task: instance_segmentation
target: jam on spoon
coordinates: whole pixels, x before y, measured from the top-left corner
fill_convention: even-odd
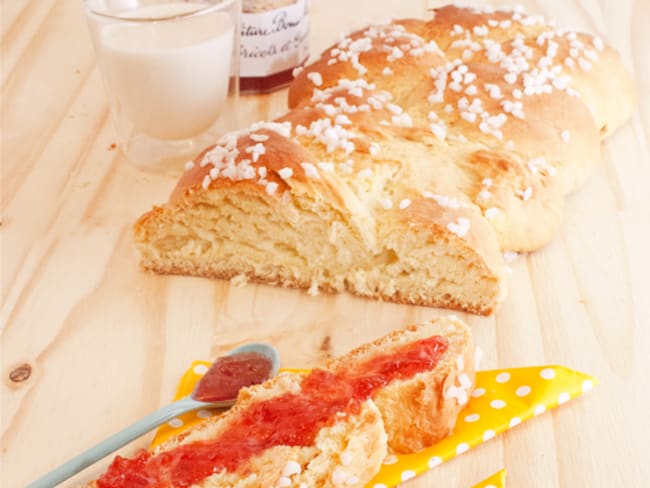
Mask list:
[[[66,480],[80,471],[163,423],[186,412],[204,408],[223,408],[232,406],[235,402],[239,389],[263,382],[276,374],[279,368],[279,355],[276,349],[269,345],[261,343],[251,343],[239,347],[214,362],[200,381],[191,394],[154,412],[65,463],[41,478],[30,484],[27,488],[50,488]]]
[[[235,355],[230,355],[219,358],[214,362],[199,382],[191,395],[194,400],[211,403],[234,399],[241,388],[261,383],[270,378],[273,367],[271,359],[262,353],[254,352],[242,352]]]

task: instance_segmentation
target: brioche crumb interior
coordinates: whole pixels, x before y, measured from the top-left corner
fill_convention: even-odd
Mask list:
[[[396,219],[382,219],[382,223],[369,217],[357,218],[306,196],[294,196],[280,205],[270,199],[278,197],[247,193],[238,188],[227,191],[206,193],[200,202],[149,218],[137,231],[136,240],[145,267],[161,273],[194,275],[226,279],[244,275],[251,279],[285,286],[315,289],[331,292],[347,291],[363,296],[380,297],[400,302],[469,309],[477,313],[489,313],[500,294],[500,285],[493,273],[470,248],[453,243],[443,236],[434,239],[435,233],[414,229],[406,233]]]

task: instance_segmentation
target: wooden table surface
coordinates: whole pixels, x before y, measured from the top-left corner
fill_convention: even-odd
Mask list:
[[[131,238],[131,224],[143,211],[166,199],[174,183],[173,177],[137,170],[111,145],[117,141],[79,0],[2,0],[2,200],[1,227],[2,423],[1,486],[17,488],[171,399],[178,377],[194,358],[212,358],[243,341],[268,340],[279,348],[285,366],[310,366],[399,326],[446,312],[427,308],[379,303],[344,295],[311,297],[301,292],[261,286],[231,287],[228,283],[191,278],[154,276],[140,271]],[[650,286],[650,161],[648,152],[650,131],[650,2],[627,0],[556,0],[524,2],[529,10],[557,18],[559,25],[598,33],[618,48],[637,81],[642,101],[632,120],[605,143],[602,161],[585,187],[567,199],[564,223],[554,242],[534,254],[520,257],[513,263],[509,297],[493,318],[466,317],[486,355],[483,368],[559,363],[596,375],[602,384],[587,396],[540,417],[408,483],[408,487],[451,486],[465,488],[504,466],[508,469],[510,487],[642,487],[650,484],[650,311],[648,294]],[[312,2],[312,48],[318,53],[342,31],[393,16],[424,15],[431,1],[316,0]],[[243,100],[243,114],[251,119],[270,118],[285,110],[285,91]],[[107,464],[102,462],[81,473],[70,485],[91,479]],[[147,436],[124,449],[129,454],[150,441]]]

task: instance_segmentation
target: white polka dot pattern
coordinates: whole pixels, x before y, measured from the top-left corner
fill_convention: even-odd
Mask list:
[[[472,397],[474,398],[478,398],[482,396],[486,393],[486,389],[480,387],[475,389],[474,390],[472,393]]]
[[[168,425],[173,428],[179,428],[183,426],[184,424],[184,422],[179,418],[174,418],[168,422]]]
[[[490,406],[495,409],[499,410],[505,408],[507,404],[506,403],[506,402],[500,399],[495,399],[490,402]]]
[[[505,488],[506,469],[502,469],[496,473],[477,484],[471,488]]]
[[[397,463],[398,462],[398,458],[396,455],[390,454],[381,462],[385,465],[392,465]]]
[[[555,378],[555,371],[551,368],[545,368],[540,372],[540,376],[544,379],[547,380],[551,380]]]
[[[528,385],[524,385],[517,388],[516,392],[515,392],[518,397],[524,397],[530,394],[531,393],[531,389]]]
[[[495,437],[496,433],[494,431],[489,429],[484,432],[482,438],[484,442],[489,440]]]
[[[496,377],[496,381],[501,384],[505,383],[509,381],[511,376],[509,372],[500,372]]]
[[[506,471],[507,470],[503,469],[495,473],[491,476],[478,483],[471,488],[505,488],[506,484]]]
[[[415,477],[416,475],[415,471],[411,470],[404,470],[401,474],[400,478],[402,482],[403,481],[406,481]]]
[[[204,409],[202,409],[197,411],[197,417],[202,419],[206,419],[211,417],[212,416],[212,412],[208,410]]]
[[[198,375],[204,375],[208,370],[209,369],[207,365],[203,364],[198,364],[194,366],[193,371]]]

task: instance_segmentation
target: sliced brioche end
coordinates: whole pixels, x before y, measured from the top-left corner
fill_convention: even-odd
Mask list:
[[[397,380],[378,390],[373,399],[381,413],[388,436],[389,451],[396,453],[412,453],[432,445],[450,434],[455,426],[458,414],[467,403],[474,386],[475,376],[475,350],[468,326],[454,316],[433,319],[420,325],[414,325],[393,332],[372,343],[364,345],[328,363],[328,368],[334,371],[352,369],[379,354],[384,354],[412,342],[434,336],[447,338],[448,348],[433,370],[420,373],[408,380]]]
[[[439,206],[432,199],[418,199],[405,211],[376,209],[374,215],[360,222],[358,216],[346,212],[328,200],[292,189],[281,195],[269,195],[256,184],[220,180],[207,190],[195,189],[183,199],[157,208],[141,217],[135,226],[135,240],[145,268],[159,273],[192,275],[223,279],[242,278],[249,281],[328,292],[350,292],[357,295],[402,303],[452,308],[479,314],[491,314],[505,296],[505,272],[497,241],[477,208],[450,209]],[[461,237],[452,231],[460,223],[466,224]]]

